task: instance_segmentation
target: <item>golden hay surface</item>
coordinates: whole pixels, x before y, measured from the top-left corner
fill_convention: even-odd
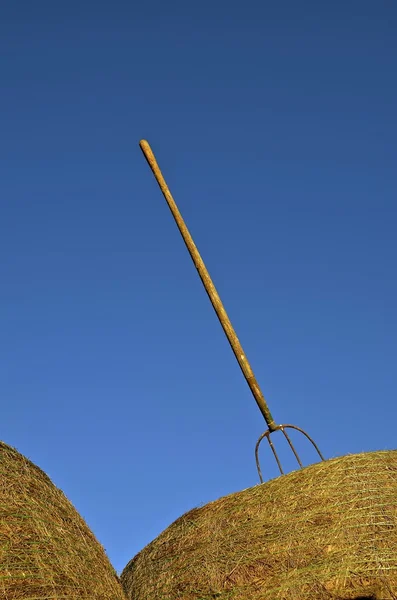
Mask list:
[[[60,490],[56,488],[45,473],[13,448],[0,441],[0,598],[8,600],[122,600],[124,596],[120,583],[101,546],[78,513]]]
[[[397,450],[345,456],[313,465],[263,484],[228,496],[186,513],[136,556],[126,567],[120,577],[128,598],[132,600],[314,600],[332,599],[347,600],[362,598],[381,600],[397,598]]]

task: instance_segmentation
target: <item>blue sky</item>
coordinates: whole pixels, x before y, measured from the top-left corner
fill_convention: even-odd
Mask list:
[[[220,293],[277,421],[298,424],[314,436],[326,456],[395,447],[397,369],[396,199],[397,5],[390,1],[214,2],[10,2],[2,2],[0,25],[1,215],[0,393],[3,400],[1,438],[37,462],[65,492],[101,540],[118,572],[147,543],[187,509],[258,483],[252,448],[265,425],[244,381],[157,185],[137,145],[147,137]],[[261,455],[265,479],[276,476],[276,466],[265,447]],[[306,463],[316,458],[302,439],[294,437]],[[280,437],[274,437],[287,468],[294,465]]]

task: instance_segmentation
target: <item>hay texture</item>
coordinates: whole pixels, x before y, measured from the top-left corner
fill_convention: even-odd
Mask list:
[[[61,491],[54,486],[46,474],[14,449],[0,441],[0,599],[10,600],[122,600],[124,596],[120,583],[102,548],[83,520]]]
[[[397,450],[346,456],[317,464],[191,510],[175,522],[131,561],[122,573],[121,580],[129,600],[315,600],[332,599],[347,600],[369,598],[380,600],[397,598]]]

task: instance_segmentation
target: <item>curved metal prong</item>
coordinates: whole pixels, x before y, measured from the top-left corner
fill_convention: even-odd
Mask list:
[[[265,436],[267,437],[267,440],[275,458],[279,468],[281,474],[284,474],[280,461],[270,436],[271,431],[269,429],[269,435]]]
[[[303,467],[302,463],[296,450],[290,438],[285,430],[285,429],[282,425],[281,430],[287,440],[288,443],[301,469]]]

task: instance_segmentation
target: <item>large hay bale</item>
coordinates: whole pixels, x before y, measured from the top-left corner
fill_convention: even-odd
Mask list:
[[[346,456],[317,464],[221,499],[186,513],[136,556],[127,566],[120,577],[129,600],[290,600],[355,599],[372,598],[378,600],[397,598],[397,450]]]
[[[116,573],[110,564],[102,547],[74,508],[61,491],[57,489],[44,472],[11,447],[0,441],[0,597],[9,600],[122,600],[124,595]]]

